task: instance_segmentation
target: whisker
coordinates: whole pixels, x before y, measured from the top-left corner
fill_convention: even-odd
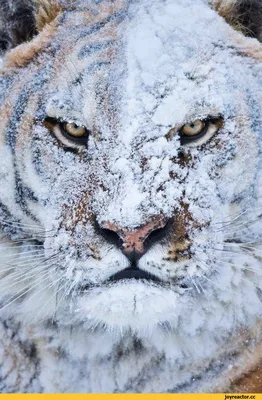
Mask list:
[[[223,287],[217,283],[208,278],[204,275],[203,274],[202,278],[216,286],[221,290],[223,291],[224,290],[229,291],[229,292],[234,294],[237,295],[239,294],[231,289],[228,289],[224,287]]]
[[[56,281],[52,282],[53,283],[47,286],[48,287],[43,288],[31,297],[30,299],[36,295],[37,294],[39,294],[42,290],[46,290],[45,291],[42,296],[42,298],[44,294],[53,287],[62,279],[65,277],[61,276]],[[49,299],[44,305],[38,312],[35,316],[32,321],[35,321],[39,315],[46,307],[54,297],[55,296],[57,295],[57,290]]]
[[[233,229],[232,229],[231,225],[230,227],[224,227],[220,229],[216,230],[214,230],[214,232],[229,231],[227,230],[231,229],[231,234],[233,230],[234,229],[238,234],[239,236],[244,230],[246,228],[252,224],[256,223],[259,220],[257,219],[255,220],[253,220],[240,223],[242,224],[237,224],[233,226]]]
[[[34,289],[34,286],[32,286],[28,288],[28,286],[26,286],[15,295],[17,297],[13,298],[15,296],[12,296],[10,300],[6,303],[4,303],[4,305],[0,307],[0,311],[1,311],[10,305],[14,302],[18,300],[18,299],[22,297],[29,292],[29,291]],[[43,282],[48,279],[49,279],[48,275],[46,278],[44,278]],[[19,296],[16,295],[19,294]]]
[[[16,260],[10,260],[10,262],[2,261],[1,260],[1,264],[5,266],[9,266],[10,269],[19,268],[30,267],[29,263],[33,262],[42,260],[40,259],[45,259],[45,257],[43,254],[42,256],[38,255],[40,256],[35,256],[29,257],[24,259],[19,262],[13,263],[15,262],[11,262]],[[0,273],[1,271],[3,269],[0,269]]]
[[[202,291],[209,302],[209,297],[211,296],[208,296],[206,291],[202,286],[201,282],[199,281],[198,283],[200,287],[202,290]]]
[[[45,258],[45,256],[42,252],[42,254],[36,255],[29,255],[25,257],[21,257],[6,259],[5,261],[1,260],[1,263],[4,265],[13,266],[18,268],[22,268],[24,266],[28,266],[29,263],[33,263],[43,258]],[[15,260],[19,259],[18,260],[18,261]]]
[[[236,246],[234,243],[232,247],[237,247],[244,250],[249,251],[247,252],[253,251],[257,253],[262,253],[262,250],[255,248],[257,247],[252,246],[243,243],[239,246]],[[225,247],[231,247],[231,243],[229,244],[225,244]]]
[[[250,284],[253,286],[257,287],[256,288],[261,290],[261,286],[258,286],[257,284],[245,277],[240,277],[240,281],[241,280]]]
[[[209,249],[213,251],[235,255],[247,255],[251,256],[254,254],[249,254],[251,253],[243,250],[245,250],[244,247],[242,252],[241,249],[242,248],[235,250],[231,250],[224,248],[220,248],[210,247]],[[204,251],[196,248],[194,251],[196,253],[200,252],[206,254],[208,254]]]
[[[64,285],[59,288],[55,295],[57,296],[60,291],[64,289],[65,289],[64,292],[56,306],[55,309],[52,319],[53,321],[55,320],[55,316],[59,306],[64,298],[65,298],[66,289],[70,286],[70,283],[66,282]]]
[[[2,282],[1,281],[2,285],[0,283],[0,288],[5,291],[15,286],[20,283],[25,281],[30,280],[32,281],[35,276],[38,276],[41,271],[45,270],[39,278],[39,279],[33,281],[36,282],[40,280],[45,276],[56,269],[56,267],[55,267],[50,270],[50,267],[55,264],[51,264],[47,266],[43,266],[40,270],[35,271],[33,275],[29,277],[27,275],[25,278],[21,279],[21,275],[18,279],[17,276],[15,280],[12,279],[12,283],[9,285],[5,286],[6,284],[6,282]],[[10,274],[8,277],[10,278]],[[48,268],[48,270],[45,269]]]
[[[235,215],[237,216],[232,219],[223,221],[216,222],[213,224],[223,224],[221,225],[225,224],[224,226],[230,225],[236,221],[241,217],[247,213],[251,208],[252,207],[248,207],[247,209],[242,212],[238,214]]]
[[[201,292],[198,287],[196,283],[192,277],[190,277],[190,279],[195,287],[198,293],[201,294]]]
[[[18,243],[28,242],[32,242],[39,241],[39,239],[53,238],[55,236],[53,235],[48,235],[44,236],[44,235],[41,236],[36,234],[34,237],[26,237],[18,239],[12,239],[1,241],[0,239],[0,245],[3,244],[8,243],[8,244],[13,243],[20,244]],[[42,243],[41,245],[43,245]]]
[[[11,249],[18,250],[25,248],[32,248],[30,247],[34,248],[36,247],[40,248],[38,247],[44,248],[42,244],[34,244],[18,245],[20,246],[15,245],[5,246],[1,246],[1,241],[0,243],[0,251],[3,250],[7,250]]]
[[[0,273],[9,271],[13,271],[12,273],[10,272],[9,275],[10,276],[16,276],[21,275],[21,276],[29,271],[31,271],[38,267],[40,265],[40,267],[42,263],[40,263],[38,264],[36,264],[30,267],[28,264],[24,264],[23,266],[18,269],[17,269],[15,265],[10,266],[9,268],[5,268],[0,270]],[[43,262],[45,262],[45,259],[43,259]],[[25,268],[28,267],[27,269]],[[0,279],[1,281],[1,277]]]
[[[242,270],[243,272],[248,271],[253,272],[259,275],[262,275],[262,268],[260,269],[255,268],[250,266],[246,266],[245,264],[241,265],[242,264],[236,264],[230,261],[224,260],[220,260],[220,262],[226,265],[230,265],[237,268]]]
[[[242,241],[237,241],[240,239],[233,238],[231,239],[227,239],[227,240],[222,242],[218,241],[216,241],[216,244],[232,246],[242,246],[256,244],[261,244],[262,246],[262,238],[258,240],[255,240],[244,242],[241,240]]]
[[[49,257],[48,258],[44,257],[44,260],[39,262],[38,263],[31,266],[29,270],[26,271],[31,271],[39,267],[46,265],[46,263],[53,259],[55,260],[59,253],[57,253]],[[19,275],[23,275],[24,273],[25,272],[20,270],[20,269],[17,271],[13,271]],[[12,269],[15,269],[16,266],[13,266]],[[28,266],[28,264],[23,264],[26,266]],[[1,273],[1,269],[0,271]],[[21,266],[20,267],[21,269]]]
[[[45,230],[44,228],[39,225],[35,224],[31,224],[23,223],[16,221],[8,221],[0,218],[0,224],[2,224],[10,226],[21,226],[35,228],[40,228],[41,230]]]
[[[4,221],[0,219],[0,225],[3,225],[21,229],[24,228],[28,230],[31,230],[36,233],[42,234],[45,236],[47,235],[45,234],[55,233],[55,230],[53,229],[46,230],[44,227],[39,226],[30,224],[26,224],[17,222],[10,222]]]
[[[35,254],[39,253],[39,249],[36,249],[32,250],[21,252],[18,254],[16,254],[16,260],[18,257],[21,258],[25,255],[31,254]],[[12,257],[15,255],[11,254],[6,254],[8,255],[2,255],[0,256],[6,258],[8,257]]]

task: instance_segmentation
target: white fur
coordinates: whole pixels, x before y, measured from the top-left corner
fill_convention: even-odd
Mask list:
[[[43,106],[41,112],[51,117],[82,124],[98,134],[89,137],[88,147],[78,156],[64,150],[51,135],[47,128],[37,121],[31,130],[32,140],[21,143],[16,161],[25,183],[38,197],[38,202],[26,199],[26,206],[38,217],[39,225],[30,219],[19,207],[15,198],[13,156],[7,146],[1,144],[0,199],[11,210],[13,219],[7,224],[0,247],[1,274],[10,273],[0,281],[3,325],[3,346],[9,345],[8,336],[9,329],[16,334],[17,377],[6,376],[3,391],[86,392],[120,392],[207,391],[228,388],[227,372],[233,364],[236,378],[243,370],[241,364],[249,351],[253,353],[261,341],[260,321],[261,317],[261,160],[261,63],[243,55],[237,43],[240,34],[235,32],[202,0],[129,2],[126,12],[130,19],[117,26],[119,49],[114,43],[112,51],[116,53],[110,66],[102,64],[94,73],[86,73],[93,62],[105,58],[98,50],[79,62],[79,53],[85,44],[93,45],[93,36],[80,38],[69,53],[57,54],[64,59],[57,80],[43,85],[39,71],[39,91]],[[158,277],[164,284],[138,281],[105,282],[114,274],[128,267],[130,263],[120,249],[106,241],[96,230],[89,215],[94,215],[98,224],[108,221],[123,229],[132,230],[149,222],[157,215],[164,215],[167,219],[184,213],[183,204],[187,205],[191,219],[186,226],[193,256],[176,261],[168,259],[170,249],[177,244],[174,235],[153,245],[138,262],[138,267]],[[201,141],[181,149],[191,160],[185,165],[179,161],[181,146],[178,132],[185,123],[222,115],[225,122],[218,133],[213,127]],[[27,385],[20,354],[27,345],[36,347],[36,356],[25,355],[26,362],[32,369],[32,386]],[[69,27],[62,24],[54,39],[54,43],[64,46]],[[44,74],[51,73],[53,61],[43,52]],[[20,79],[26,78],[38,66],[30,65],[20,74]],[[68,13],[67,25],[75,27],[75,15]],[[70,85],[81,71],[83,79],[80,85]],[[29,239],[44,240],[44,246],[34,247]],[[167,139],[168,132],[176,126],[176,132],[172,140]],[[6,327],[4,321],[15,321],[11,328]],[[72,39],[79,31],[70,29]],[[38,150],[37,161],[32,148]]]

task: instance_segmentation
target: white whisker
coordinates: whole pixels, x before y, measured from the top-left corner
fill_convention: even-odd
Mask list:
[[[50,270],[51,269],[46,270],[47,266],[49,269],[53,264],[49,264],[51,265],[45,266],[44,266],[40,269],[36,271],[31,275],[33,276],[27,276],[22,279],[19,279],[22,277],[17,278],[17,276],[15,280],[12,279],[12,283],[9,285],[5,286],[6,283],[1,281],[2,285],[0,283],[0,288],[5,291],[15,286],[20,283],[28,280],[29,282],[30,280],[32,281],[35,276],[39,276],[39,273],[44,270],[46,272],[43,272],[39,278],[39,279],[33,281],[34,283],[42,279],[42,278],[56,269],[56,267],[55,267]],[[8,277],[10,278],[10,274]]]
[[[237,295],[239,294],[231,289],[228,289],[222,286],[208,278],[204,275],[200,278],[202,278],[216,286],[222,291],[224,290],[234,294]]]
[[[62,276],[59,278],[51,284],[46,287],[43,288],[31,297],[30,299],[36,295],[37,294],[38,294],[43,290],[45,290],[44,294],[45,293],[58,283],[61,279],[64,279],[64,277]],[[38,312],[35,316],[32,321],[36,320],[39,315],[43,310],[57,294],[57,291],[55,291],[55,292],[43,306]]]
[[[22,297],[30,291],[34,289],[35,286],[34,285],[28,288],[28,286],[25,287],[13,296],[10,298],[13,300],[9,300],[6,304],[5,302],[4,305],[0,307],[0,311],[1,311],[10,305],[14,302],[18,300],[18,299]],[[48,276],[43,279],[43,282],[48,279],[49,279],[49,276]],[[35,280],[34,284],[36,282]],[[15,298],[12,297],[16,296],[15,297]],[[16,295],[19,294],[18,296]],[[42,277],[41,278],[42,280]]]
[[[15,244],[16,245],[5,246],[1,246],[1,241],[0,243],[0,251],[3,250],[12,250],[10,249],[19,250],[25,248],[38,248],[40,247],[44,249],[43,245],[41,244],[33,244],[19,245],[19,246]]]
[[[232,224],[236,221],[241,217],[247,213],[251,208],[249,206],[247,209],[240,213],[236,214],[236,217],[233,217],[233,219],[229,219],[224,221],[215,222],[214,224],[222,224],[223,226],[227,226]]]

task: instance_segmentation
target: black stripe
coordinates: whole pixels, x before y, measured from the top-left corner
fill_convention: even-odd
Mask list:
[[[28,82],[23,88],[20,93],[15,103],[14,111],[10,118],[9,124],[7,125],[5,134],[6,138],[6,143],[10,148],[13,155],[14,178],[15,180],[15,199],[16,203],[20,206],[22,211],[29,217],[33,220],[38,222],[37,218],[31,212],[28,207],[27,201],[29,200],[35,202],[39,202],[33,191],[24,184],[22,178],[19,173],[17,163],[15,151],[18,131],[19,131],[21,120],[28,104],[28,102],[32,93],[36,93],[39,91],[39,87],[43,87],[44,83],[48,80],[48,73],[46,76],[45,72],[48,67],[46,64],[45,68],[35,75],[33,81]]]
[[[9,147],[14,155],[13,162],[14,169],[15,187],[15,200],[20,206],[22,210],[26,215],[35,220],[35,218],[29,210],[27,204],[27,199],[34,201],[38,200],[35,196],[31,189],[27,188],[23,183],[18,171],[15,156],[15,151],[18,127],[22,117],[28,104],[28,102],[31,92],[29,87],[25,86],[19,95],[15,104],[14,108],[14,112],[10,118],[10,121],[7,127],[6,132],[6,142]]]
[[[72,82],[68,87],[70,89],[74,86],[81,85],[85,76],[89,76],[104,66],[108,66],[111,65],[111,61],[96,61],[87,66],[86,68],[83,72],[79,73],[78,77],[73,81]]]
[[[41,71],[35,74],[29,82],[28,81],[19,94],[14,106],[14,113],[11,115],[9,123],[6,128],[6,132],[5,134],[7,146],[8,144],[14,154],[16,143],[16,137],[19,124],[23,115],[28,104],[29,99],[32,94],[38,93],[40,88],[42,89],[44,85],[48,80],[50,74],[46,74],[49,68],[49,64],[46,64]],[[22,75],[19,79],[23,79]]]
[[[78,55],[78,59],[82,60],[84,58],[92,54],[101,50],[103,50],[112,45],[116,42],[112,40],[107,40],[107,41],[100,43],[102,42],[99,42],[83,46],[79,52]]]
[[[81,39],[86,37],[92,34],[97,32],[101,29],[108,23],[112,21],[114,21],[117,23],[119,23],[123,21],[126,17],[126,10],[121,10],[123,11],[116,12],[116,13],[109,16],[102,21],[95,24],[87,29],[83,29],[77,38],[77,39]]]
[[[98,70],[104,66],[108,66],[112,63],[109,61],[98,61],[91,63],[85,70],[85,74],[90,75]]]
[[[14,112],[11,116],[9,122],[8,126],[7,124],[5,135],[6,139],[6,144],[11,148],[12,152],[13,153],[14,153],[16,144],[16,138],[18,126],[20,122],[28,103],[29,98],[31,93],[28,87],[24,87],[22,91],[20,93],[18,97],[14,106]]]
[[[1,202],[0,203],[0,210],[1,218],[2,220],[11,221],[14,217],[14,216],[9,210],[7,206]],[[4,230],[6,227],[7,226],[0,222],[1,230]],[[13,228],[11,227],[10,227],[11,229],[9,231]],[[14,233],[16,232],[11,232]]]
[[[2,104],[7,96],[9,95],[10,91],[10,87],[12,84],[14,80],[14,75],[5,76],[1,76],[0,74],[0,104]]]
[[[39,143],[39,139],[35,137],[36,138],[33,138],[32,142],[31,142],[33,158],[32,161],[32,165],[35,170],[37,175],[39,176],[43,176],[45,171],[45,169],[42,163],[41,150],[40,152]]]
[[[33,191],[24,184],[17,169],[17,167],[15,164],[15,189],[16,187],[15,199],[16,203],[18,203],[24,213],[33,220],[39,222],[37,218],[32,213],[29,209],[28,206],[27,201],[29,200],[36,203],[38,202],[38,198],[35,195]]]

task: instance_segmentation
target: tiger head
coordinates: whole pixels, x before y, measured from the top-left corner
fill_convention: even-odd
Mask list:
[[[262,47],[257,39],[245,37],[243,33],[260,35],[245,26],[235,2],[223,1],[211,3],[205,0],[129,1],[79,1],[72,2],[39,2],[37,9],[37,35],[6,53],[1,76],[1,96],[0,187],[2,240],[1,305],[7,314],[17,314],[43,322],[53,318],[61,325],[78,325],[87,329],[105,329],[116,332],[130,331],[142,335],[167,329],[192,338],[200,336],[205,339],[227,337],[233,328],[253,326],[261,311],[260,257],[261,233],[261,187]],[[216,330],[223,325],[223,335]]]

